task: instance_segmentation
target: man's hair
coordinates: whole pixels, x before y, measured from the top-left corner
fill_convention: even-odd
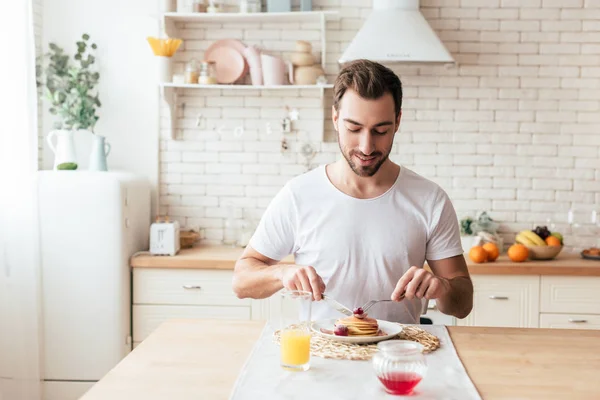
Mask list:
[[[394,101],[396,117],[400,113],[402,104],[402,85],[398,76],[390,69],[376,62],[363,59],[359,59],[351,62],[344,66],[337,77],[334,86],[334,100],[333,105],[338,112],[339,110],[340,101],[348,89],[352,89],[361,97],[367,99],[378,99],[386,93],[390,93]]]

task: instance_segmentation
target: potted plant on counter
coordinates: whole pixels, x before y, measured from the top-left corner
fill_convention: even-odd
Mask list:
[[[496,245],[500,252],[502,252],[504,243],[503,238],[498,234],[499,224],[496,222],[484,211],[478,217],[470,226],[472,233],[476,236],[472,243],[473,246],[482,245],[486,243],[493,243]]]
[[[474,246],[480,246],[486,243],[494,243],[498,248],[501,253],[503,250],[503,239],[497,232],[500,225],[496,222],[484,211],[475,219],[469,216],[465,217],[460,220],[461,238],[461,242],[463,249],[467,252]]]
[[[67,169],[73,170],[78,168],[73,136],[77,131],[86,131],[94,135],[94,128],[99,118],[96,112],[102,106],[96,89],[99,82],[100,74],[94,67],[96,59],[93,53],[98,47],[95,43],[88,44],[90,38],[89,34],[83,34],[80,40],[76,42],[77,50],[72,58],[60,47],[55,43],[49,43],[49,51],[44,58],[49,60],[48,64],[38,68],[38,76],[45,75],[45,97],[50,102],[49,112],[59,118],[54,124],[55,129],[48,134],[47,139],[49,145],[55,156],[54,165],[54,170]],[[90,170],[106,170],[106,160],[110,147],[103,136],[95,135],[90,162]],[[56,146],[52,141],[56,137]],[[38,84],[42,84],[38,79]]]

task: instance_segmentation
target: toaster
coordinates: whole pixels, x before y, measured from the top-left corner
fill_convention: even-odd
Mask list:
[[[172,256],[178,253],[180,249],[180,226],[178,221],[169,221],[168,218],[164,220],[158,220],[150,225],[150,247],[149,252],[153,255],[170,255]]]

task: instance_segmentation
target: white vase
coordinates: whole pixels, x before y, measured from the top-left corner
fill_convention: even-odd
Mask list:
[[[171,83],[173,80],[173,69],[171,57],[163,56],[155,56],[157,64],[159,79],[160,82],[165,83]]]
[[[90,155],[89,170],[94,171],[107,171],[107,158],[110,152],[111,148],[110,144],[105,141],[105,137],[99,135],[95,135]]]
[[[51,150],[54,154],[54,163],[53,170],[64,169],[58,167],[67,164],[74,164],[74,168],[72,166],[66,169],[76,169],[77,167],[77,160],[73,135],[73,131],[69,130],[54,130],[49,133],[47,137],[47,141]],[[56,145],[52,142],[54,137],[56,137]]]

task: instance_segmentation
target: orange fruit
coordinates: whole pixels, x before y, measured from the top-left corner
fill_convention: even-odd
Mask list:
[[[487,243],[486,243],[482,246],[484,250],[488,253],[488,261],[494,261],[498,258],[499,254],[499,250],[496,244],[489,242]]]
[[[469,256],[472,261],[476,263],[482,263],[486,262],[488,258],[488,254],[486,250],[481,246],[474,246],[470,249],[469,254]]]
[[[524,261],[528,258],[529,254],[529,251],[527,247],[521,244],[514,244],[509,247],[508,252],[508,256],[512,261],[516,262],[520,262]]]
[[[548,246],[561,246],[561,240],[556,237],[552,236],[548,236],[545,240]]]

